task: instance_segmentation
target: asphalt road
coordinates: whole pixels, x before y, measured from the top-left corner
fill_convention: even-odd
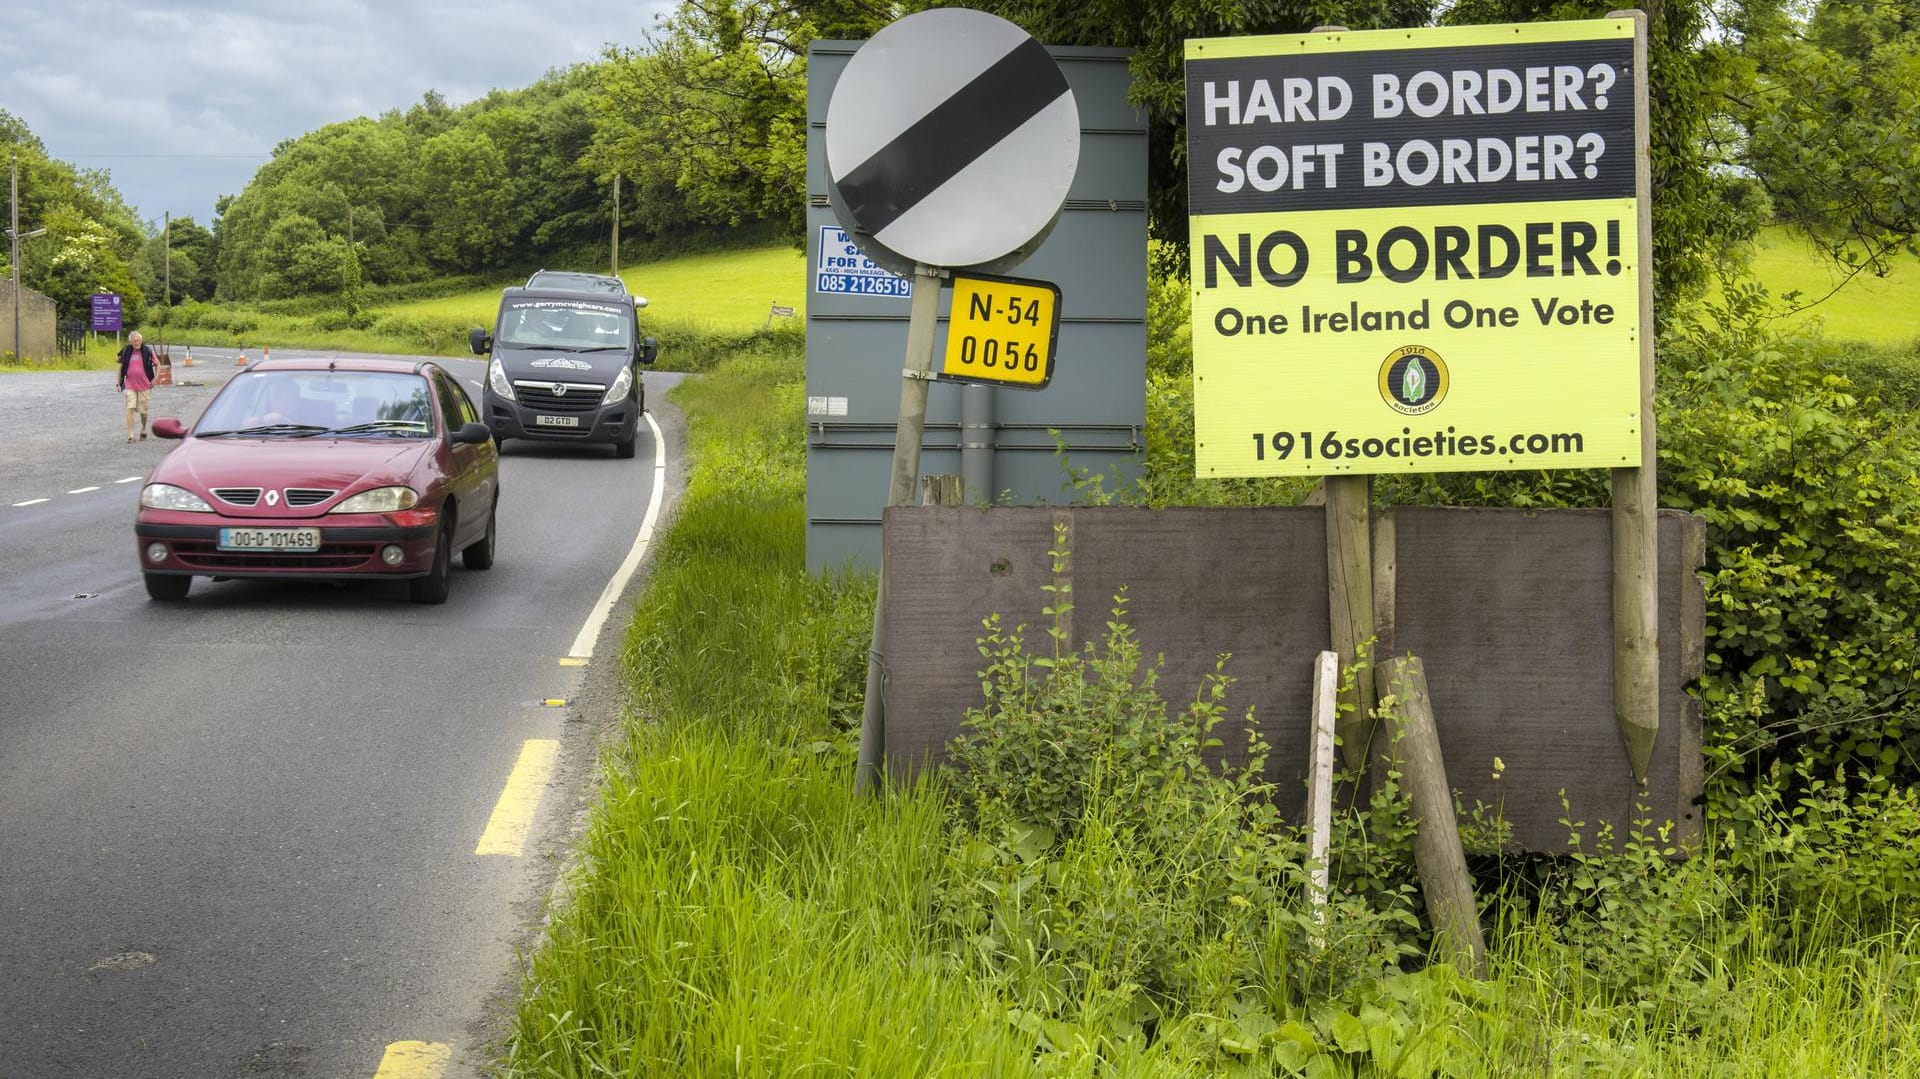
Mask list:
[[[624,619],[610,618],[587,667],[560,665],[615,572],[634,547],[656,483],[678,485],[679,426],[664,397],[675,375],[647,375],[647,398],[669,452],[644,424],[638,458],[616,461],[608,448],[508,443],[502,462],[497,564],[486,573],[454,568],[451,599],[440,608],[407,604],[402,583],[288,584],[197,579],[185,604],[150,604],[140,581],[131,529],[138,487],[172,442],[127,443],[111,373],[0,374],[0,1079],[65,1077],[370,1076],[411,1041],[446,1047],[452,1076],[482,1067],[554,874],[562,862],[594,767],[593,735],[612,705],[612,662]],[[199,364],[154,393],[154,413],[193,419],[232,370],[232,354],[194,351]],[[499,806],[531,812],[531,835],[521,855],[475,853]],[[515,764],[549,740],[559,743],[553,777],[514,787]],[[443,361],[478,395],[479,361]]]

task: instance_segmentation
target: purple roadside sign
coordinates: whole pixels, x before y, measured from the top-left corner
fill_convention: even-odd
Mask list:
[[[115,294],[96,294],[91,297],[91,329],[96,332],[101,331],[119,332],[122,328],[121,296]]]

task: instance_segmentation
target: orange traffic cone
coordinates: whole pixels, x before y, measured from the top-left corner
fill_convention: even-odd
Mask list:
[[[186,350],[183,363],[184,366],[193,366],[195,362],[192,355],[190,346]]]
[[[243,350],[237,354],[235,367],[245,367],[248,362]]]
[[[262,346],[262,362],[270,361],[270,347],[266,346]]]

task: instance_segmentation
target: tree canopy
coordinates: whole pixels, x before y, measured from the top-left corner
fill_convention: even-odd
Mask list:
[[[0,108],[0,155],[19,158],[19,220],[23,232],[45,227],[46,234],[20,241],[21,283],[53,298],[61,317],[77,317],[88,309],[91,294],[104,289],[121,294],[125,316],[136,321],[143,315],[147,296],[132,271],[145,241],[147,232],[103,171],[81,169],[49,156],[42,141],[18,118]],[[0,273],[11,275],[9,244],[0,243]]]

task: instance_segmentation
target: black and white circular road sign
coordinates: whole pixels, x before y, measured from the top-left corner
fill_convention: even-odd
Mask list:
[[[842,72],[829,102],[826,132],[827,164],[836,214],[870,258],[896,272],[909,273],[913,264],[994,272],[1016,264],[1043,240],[1057,219],[1077,167],[1080,137],[1077,105],[1060,69],[1043,47],[1015,24],[993,15],[958,7],[920,12],[885,27],[857,51]]]

